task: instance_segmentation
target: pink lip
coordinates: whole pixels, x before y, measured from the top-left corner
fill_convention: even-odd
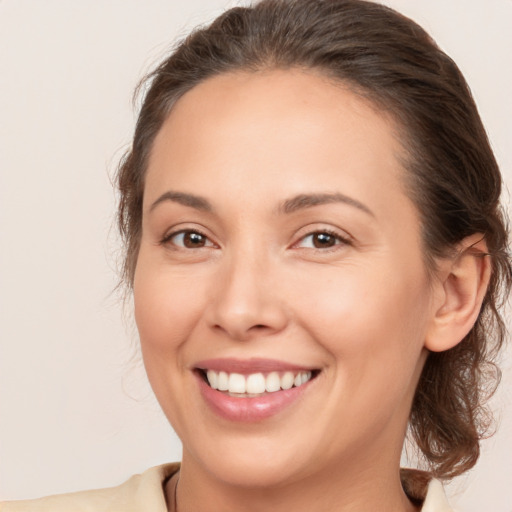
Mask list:
[[[277,360],[258,358],[245,359],[227,358],[205,360],[201,361],[194,365],[197,368],[205,370],[209,369],[217,371],[224,371],[228,373],[233,373],[248,374],[261,372],[261,373],[292,371],[296,372],[301,371],[313,370],[315,368],[309,368]]]
[[[264,420],[279,413],[292,405],[305,393],[311,384],[311,380],[297,387],[265,394],[257,397],[237,397],[231,396],[224,392],[212,389],[205,381],[200,372],[196,371],[195,373],[202,397],[213,412],[226,420],[238,422],[256,422]],[[196,368],[245,374],[258,372],[283,371],[295,371],[308,370],[305,368],[274,360],[256,359],[245,360],[227,359],[216,359],[197,363]]]
[[[198,380],[202,396],[210,408],[217,414],[223,418],[231,421],[244,422],[254,422],[261,421],[275,415],[288,407],[301,397],[309,386],[310,381],[298,387],[266,394],[261,396],[252,398],[246,397],[239,398],[230,396],[225,393],[212,389],[198,374]]]

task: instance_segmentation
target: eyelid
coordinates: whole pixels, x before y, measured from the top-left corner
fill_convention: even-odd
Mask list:
[[[172,239],[177,236],[181,234],[194,233],[199,234],[207,240],[207,245],[192,250],[197,250],[205,248],[218,247],[218,244],[215,243],[210,236],[205,233],[202,229],[195,227],[183,227],[179,228],[175,227],[166,232],[159,242],[160,245],[171,245],[177,249],[191,250],[193,249],[189,248],[173,243],[172,244]]]
[[[297,236],[296,240],[291,247],[295,249],[304,249],[325,252],[336,250],[344,246],[351,246],[354,242],[352,237],[344,231],[330,227],[323,227],[319,225],[318,227],[308,226],[307,230],[299,230],[302,232]],[[317,234],[327,234],[336,238],[337,242],[336,244],[330,247],[323,248],[307,247],[300,247],[300,243],[306,239]]]

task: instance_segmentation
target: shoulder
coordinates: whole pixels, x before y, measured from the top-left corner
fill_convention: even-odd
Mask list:
[[[26,500],[0,503],[0,512],[142,512],[148,510],[155,512],[167,512],[163,487],[164,482],[179,470],[179,463],[175,463],[154,467],[141,474],[135,475],[120,486],[115,487],[50,496],[33,500]],[[455,512],[450,507],[446,498],[442,484],[438,480],[432,479],[428,484],[422,512]]]
[[[116,487],[50,496],[33,500],[28,500],[0,503],[0,512],[134,512],[142,512],[148,510],[155,512],[167,512],[163,487],[163,483],[179,469],[179,463],[158,466],[150,469],[141,474],[135,475],[121,485]]]
[[[404,490],[408,496],[414,503],[418,505],[422,504],[421,512],[455,512],[450,506],[447,500],[443,485],[440,481],[432,477],[430,473],[414,469],[406,468],[401,468],[400,473],[401,479]]]
[[[450,506],[447,500],[444,489],[442,483],[438,480],[432,479],[429,484],[427,493],[421,512],[455,512]]]

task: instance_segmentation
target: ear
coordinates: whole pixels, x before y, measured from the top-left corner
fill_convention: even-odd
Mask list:
[[[463,240],[458,246],[455,254],[439,262],[439,269],[434,287],[435,288],[432,319],[426,336],[425,347],[431,351],[438,352],[448,350],[458,344],[470,331],[477,319],[487,290],[491,274],[491,259],[488,254],[485,239],[482,234],[474,234]]]

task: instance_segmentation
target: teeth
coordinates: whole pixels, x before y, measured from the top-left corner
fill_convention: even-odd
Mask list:
[[[295,377],[293,373],[291,372],[286,372],[281,379],[281,387],[284,389],[289,389],[293,387]]]
[[[252,374],[247,377],[246,382],[246,389],[247,393],[252,394],[259,394],[264,393],[266,388],[266,384],[265,377],[260,372],[256,374]]]
[[[218,378],[217,373],[211,370],[208,370],[207,373],[207,378],[210,385],[213,389],[218,389]]]
[[[246,393],[246,380],[244,376],[236,373],[229,374],[228,391],[231,393]]]
[[[221,391],[227,391],[229,387],[228,373],[220,371],[218,375],[217,382],[217,389]]]
[[[272,372],[267,376],[266,381],[266,383],[265,388],[267,392],[272,392],[279,391],[281,388],[280,378],[278,373],[276,372]]]
[[[209,385],[214,389],[235,394],[247,394],[252,396],[275,392],[281,390],[286,390],[294,387],[298,387],[309,381],[312,376],[311,371],[306,371],[294,372],[288,371],[281,374],[277,372],[271,372],[266,376],[262,373],[257,373],[246,375],[235,373],[219,372],[212,370],[207,370],[206,375]]]

